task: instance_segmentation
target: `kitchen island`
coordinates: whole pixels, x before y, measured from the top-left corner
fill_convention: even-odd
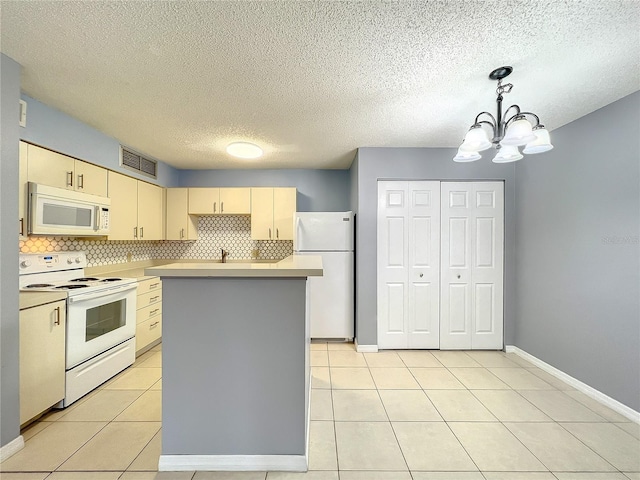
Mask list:
[[[163,282],[163,362],[162,451],[159,464],[160,471],[227,470],[274,470],[307,471],[310,378],[307,276],[322,276],[322,258],[314,256],[291,256],[277,263],[176,263],[144,269],[146,274],[161,277]]]

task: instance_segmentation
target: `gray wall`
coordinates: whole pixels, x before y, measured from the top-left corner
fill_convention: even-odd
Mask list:
[[[19,357],[18,286],[18,198],[19,116],[20,80],[20,65],[5,55],[0,53],[0,199],[0,226],[0,260],[0,342],[0,360],[1,364],[0,381],[0,447],[19,437]]]
[[[180,170],[180,186],[187,187],[204,187],[209,186],[232,187],[257,187],[261,186],[276,187],[297,187],[297,211],[346,211],[350,209],[349,188],[349,170],[315,170],[293,169],[265,170],[236,169],[234,170]]]
[[[176,186],[178,179],[178,171],[160,160],[158,166],[158,176],[157,181],[123,168],[119,165],[120,153],[120,142],[115,138],[108,136],[92,127],[64,113],[23,94],[21,98],[27,102],[27,127],[20,130],[21,139],[76,158],[153,183],[163,186]]]
[[[552,132],[553,151],[519,162],[516,169],[517,267],[517,318],[515,344],[520,348],[636,410],[640,410],[640,257],[639,252],[640,218],[640,93],[637,92]]]
[[[162,454],[167,455],[304,455],[306,439],[306,387],[305,358],[308,339],[305,323],[306,278],[249,278],[163,277],[163,331]]]
[[[456,153],[456,149],[430,148],[360,148],[358,152],[358,163],[357,167],[358,211],[356,227],[356,335],[358,343],[362,345],[377,345],[377,274],[376,270],[377,254],[377,179],[419,180],[505,180],[505,275],[504,279],[505,325],[505,344],[512,344],[515,337],[514,331],[515,315],[515,184],[515,164],[493,164],[491,160],[493,152],[484,155],[484,159],[471,163],[456,163],[451,160]]]

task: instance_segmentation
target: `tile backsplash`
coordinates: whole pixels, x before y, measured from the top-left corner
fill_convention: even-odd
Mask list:
[[[33,236],[19,242],[20,253],[40,253],[60,251],[86,251],[89,267],[124,263],[129,260],[134,261],[157,259],[220,259],[222,247],[229,252],[229,259],[251,259],[253,250],[258,250],[258,259],[270,259],[279,260],[293,253],[293,241],[259,241],[251,239],[250,216],[200,216],[198,224],[199,239],[194,241],[111,241],[100,239],[80,239],[68,237],[49,237]]]

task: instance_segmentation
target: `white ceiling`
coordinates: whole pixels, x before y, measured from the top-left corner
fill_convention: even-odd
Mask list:
[[[515,86],[504,102],[537,113],[550,131],[640,89],[640,3],[634,0],[502,1],[108,1],[1,1],[1,51],[23,65],[22,86],[24,93],[81,120],[133,148],[180,168],[348,168],[359,146],[457,147],[476,114],[483,110],[495,111],[495,84],[486,77],[493,68],[512,64],[515,72],[507,79]],[[228,142],[250,140],[264,147],[265,156],[258,160],[237,160],[224,153]]]

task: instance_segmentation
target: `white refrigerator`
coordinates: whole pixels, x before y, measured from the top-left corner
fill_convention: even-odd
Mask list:
[[[323,277],[309,277],[310,303],[310,338],[354,339],[354,219],[353,212],[348,212],[296,212],[294,220],[294,255],[318,255],[322,257],[323,269]]]

